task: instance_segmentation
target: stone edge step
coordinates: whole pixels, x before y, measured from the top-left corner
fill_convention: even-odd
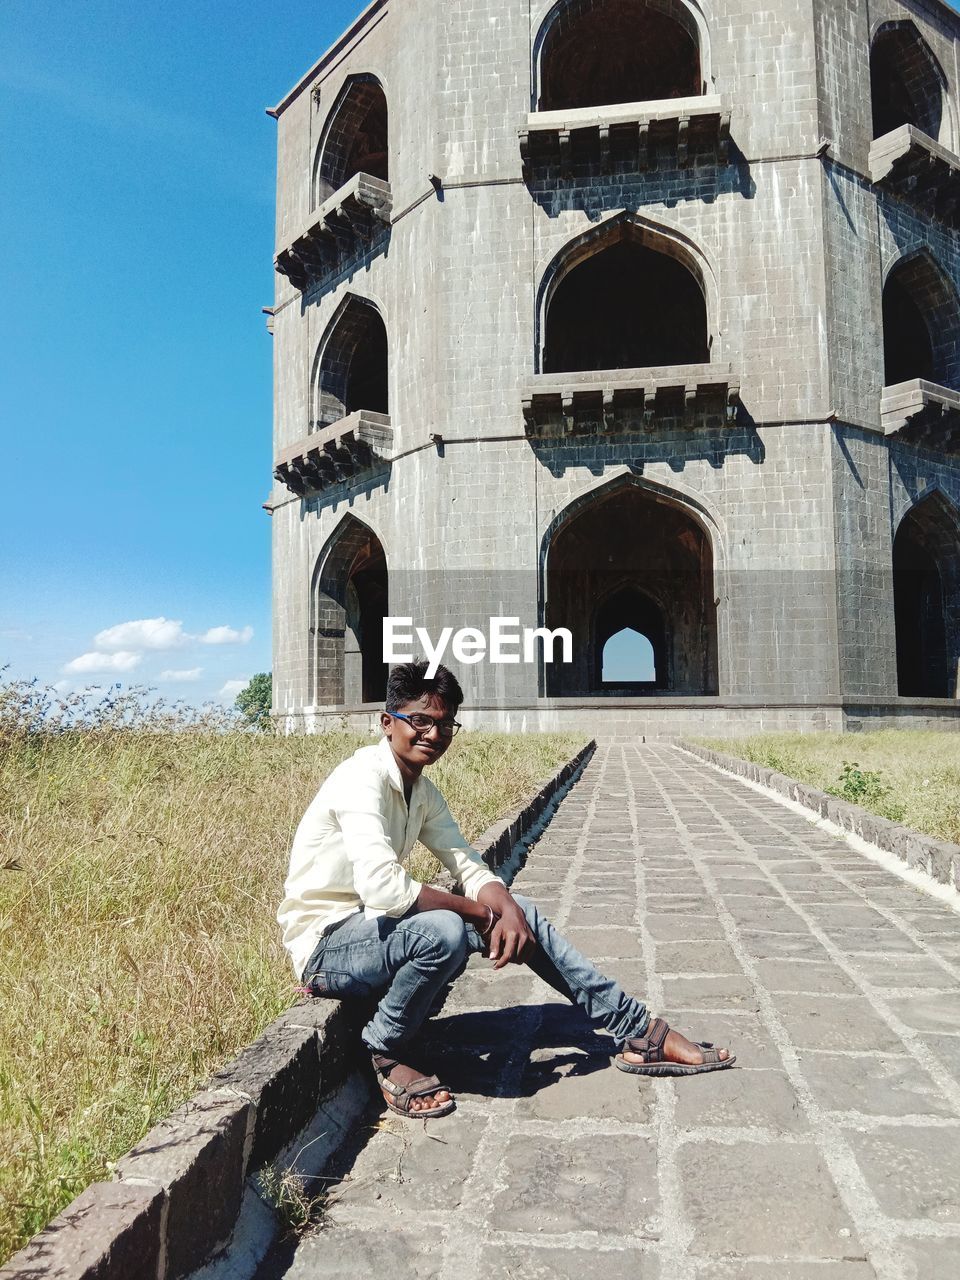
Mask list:
[[[338,1001],[302,1000],[282,1015],[209,1082],[209,1086],[161,1121],[116,1165],[114,1181],[93,1183],[0,1269],[0,1280],[162,1280],[182,1280],[228,1246],[239,1216],[248,1177],[269,1162],[307,1128],[320,1102],[338,1088],[359,1063],[358,1034],[363,1011]],[[476,843],[493,869],[504,866],[559,792],[576,780],[597,747],[592,739],[509,815],[487,829]]]
[[[677,745],[697,758],[769,788],[896,857],[909,867],[923,872],[939,883],[960,891],[960,845],[940,840],[878,816],[861,807],[758,764],[725,754],[689,741],[681,741]]]

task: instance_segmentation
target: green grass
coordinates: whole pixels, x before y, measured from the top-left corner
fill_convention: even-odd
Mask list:
[[[369,739],[343,733],[287,738],[233,731],[209,732],[202,723],[178,732],[129,729],[37,730],[36,717],[5,718],[0,688],[0,1005],[0,1263],[152,1127],[276,1017],[296,996],[275,918],[293,832],[321,780],[338,761]],[[446,791],[469,839],[514,806],[581,743],[559,736],[510,737],[463,733],[431,774]]]
[[[736,739],[701,739],[704,745],[775,770],[857,804],[884,817],[938,838],[960,843],[960,734],[925,731],[896,730],[856,734],[768,734]]]

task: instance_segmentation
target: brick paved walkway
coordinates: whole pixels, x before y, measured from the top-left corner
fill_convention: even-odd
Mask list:
[[[535,848],[514,887],[536,899],[577,945],[681,1029],[732,1046],[739,1058],[734,1070],[675,1082],[637,1079],[608,1067],[610,1042],[522,967],[496,973],[477,957],[431,1030],[437,1073],[457,1091],[458,1113],[427,1125],[375,1114],[336,1191],[327,1227],[263,1271],[273,1277],[440,1277],[444,1280],[565,1280],[711,1276],[816,1280],[937,1280],[960,1272],[960,917],[784,807],[668,746],[603,745]]]

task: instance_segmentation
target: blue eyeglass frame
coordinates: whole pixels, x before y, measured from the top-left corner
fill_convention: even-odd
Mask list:
[[[436,728],[441,737],[453,738],[463,725],[455,720],[444,722],[424,713],[414,713],[423,716],[432,722],[432,726],[421,729],[412,724],[410,715],[402,713],[388,711],[387,713],[395,718],[403,720],[410,723],[415,732],[422,733],[430,732],[430,727]],[[451,726],[449,731],[445,731],[442,726],[445,722]]]

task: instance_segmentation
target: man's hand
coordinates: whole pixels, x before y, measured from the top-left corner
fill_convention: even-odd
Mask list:
[[[488,884],[479,892],[478,901],[491,908],[498,917],[489,935],[489,956],[494,962],[494,969],[500,969],[509,963],[523,963],[537,944],[522,911],[505,886]]]

